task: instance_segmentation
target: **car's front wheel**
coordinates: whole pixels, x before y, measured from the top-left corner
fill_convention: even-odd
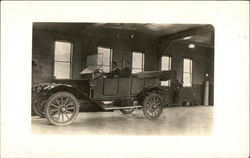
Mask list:
[[[157,119],[162,114],[164,106],[164,103],[160,95],[155,93],[151,93],[145,97],[143,101],[143,112],[146,118],[151,119]]]
[[[70,93],[66,92],[58,92],[50,96],[46,103],[45,108],[45,115],[48,120],[50,124],[55,125],[66,125],[70,124],[77,118],[79,111],[79,103],[76,97]]]

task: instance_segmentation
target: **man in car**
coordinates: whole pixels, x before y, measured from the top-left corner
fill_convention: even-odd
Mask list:
[[[128,60],[124,60],[123,64],[124,68],[121,70],[120,71],[120,77],[130,77],[131,75],[131,71],[130,67],[129,62]]]
[[[117,66],[117,62],[115,61],[113,61],[112,64],[112,71],[110,73],[111,76],[115,77],[119,76],[120,72],[120,70]]]

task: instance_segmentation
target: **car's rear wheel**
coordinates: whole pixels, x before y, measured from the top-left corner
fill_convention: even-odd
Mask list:
[[[162,114],[164,106],[164,103],[160,95],[155,93],[151,93],[145,97],[143,101],[143,112],[146,118],[151,119],[157,119]]]
[[[45,114],[50,124],[58,126],[59,125],[67,125],[72,123],[77,117],[79,113],[79,103],[76,97],[70,93],[66,92],[58,92],[49,97],[49,98],[46,103],[45,108]]]
[[[130,114],[134,112],[136,108],[126,108],[128,109],[123,109],[119,110],[122,112],[120,113],[126,114]]]

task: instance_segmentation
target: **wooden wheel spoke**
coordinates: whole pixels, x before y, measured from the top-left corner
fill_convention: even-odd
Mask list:
[[[154,102],[154,98],[150,98],[150,103],[152,104]]]
[[[155,117],[157,114],[155,110],[153,110],[155,111],[153,112]]]
[[[65,116],[69,119],[68,115],[65,113]]]
[[[67,108],[67,110],[74,110],[76,108],[74,107],[71,107]]]
[[[151,117],[152,116],[154,116],[153,111],[152,109],[150,112]]]
[[[150,105],[146,105],[146,109],[151,109],[151,106]]]
[[[64,122],[64,114],[62,112],[62,122]]]
[[[155,111],[154,112],[157,114],[159,111],[159,109],[157,108],[153,110]]]
[[[59,108],[60,107],[54,104],[51,104],[51,106],[56,107],[58,110]]]
[[[160,104],[161,103],[157,103],[154,105],[158,107]]]
[[[151,109],[150,114],[150,116],[153,116],[153,111]]]
[[[64,106],[66,106],[69,99],[68,97],[67,97],[64,103]]]
[[[66,113],[69,112],[67,113],[72,114],[74,113],[66,109]]]
[[[74,106],[74,104],[71,100],[66,106],[65,104],[66,107],[70,106]]]
[[[61,106],[61,105],[58,100],[57,98],[56,101],[59,106]]]
[[[147,104],[152,105],[152,103],[148,101]]]
[[[52,117],[55,117],[55,115],[59,114],[59,111],[55,112],[57,113],[52,114]]]
[[[50,113],[51,112],[59,111],[59,109],[50,109]]]
[[[59,120],[59,118],[61,114],[59,111],[58,114],[57,120]]]
[[[63,97],[64,96],[60,97],[61,103],[61,105],[65,105],[63,103]]]

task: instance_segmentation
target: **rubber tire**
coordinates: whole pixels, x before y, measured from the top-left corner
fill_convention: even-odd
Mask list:
[[[121,109],[120,112],[124,114],[130,114],[134,112],[136,108],[132,108],[130,109]],[[128,110],[130,111],[127,111]]]
[[[142,110],[143,108],[143,113],[145,117],[152,120],[156,119],[160,117],[163,111],[164,107],[164,102],[162,98],[159,94],[153,93],[148,94],[144,99],[143,102]],[[146,101],[152,97],[157,97],[160,101],[160,110],[156,116],[153,116],[155,117],[149,115],[146,109]]]
[[[79,109],[80,105],[76,97],[70,93],[68,92],[57,92],[50,96],[46,103],[45,108],[45,115],[48,120],[50,124],[57,126],[62,126],[71,124],[77,117],[79,113]],[[54,99],[60,96],[63,95],[71,98],[75,104],[76,106],[75,114],[74,115],[72,119],[65,123],[59,123],[54,121],[51,117],[49,111],[49,107],[51,106],[49,106]]]

